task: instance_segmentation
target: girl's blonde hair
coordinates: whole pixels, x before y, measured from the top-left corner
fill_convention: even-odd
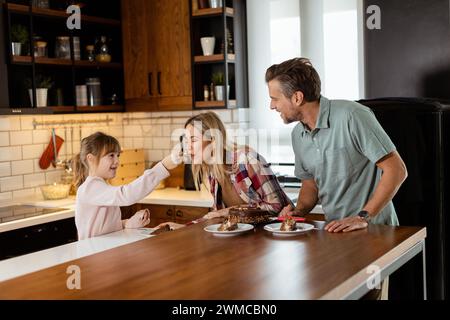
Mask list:
[[[188,125],[201,129],[202,139],[202,142],[204,138],[211,140],[212,146],[212,158],[216,160],[211,164],[207,164],[203,160],[201,164],[192,163],[192,172],[195,185],[197,190],[200,190],[200,184],[207,181],[209,175],[213,175],[218,181],[225,181],[227,180],[231,170],[231,165],[227,164],[227,151],[232,150],[234,146],[229,144],[227,141],[227,136],[225,126],[217,115],[213,112],[206,112],[193,116],[186,121],[184,128],[186,129]],[[199,126],[201,123],[201,128]]]
[[[120,152],[121,148],[119,143],[117,139],[111,136],[105,134],[101,132],[97,132],[87,137],[83,138],[81,141],[80,153],[73,158],[72,167],[74,172],[75,180],[75,185],[77,188],[84,182],[87,177],[89,172],[89,168],[87,160],[87,155],[90,154],[94,155],[97,164],[103,156],[109,153],[114,152]]]

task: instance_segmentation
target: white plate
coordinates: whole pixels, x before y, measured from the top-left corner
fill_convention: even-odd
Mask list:
[[[235,235],[254,229],[254,225],[248,224],[238,223],[238,229],[230,231],[218,231],[218,229],[221,224],[213,224],[205,227],[204,230],[208,232],[212,233],[217,236],[231,236]]]
[[[300,234],[314,229],[315,228],[313,225],[306,223],[301,223],[297,222],[297,229],[292,231],[280,231],[280,228],[282,223],[281,222],[279,223],[275,223],[269,224],[264,226],[264,229],[268,231],[273,233],[275,235],[288,236]]]

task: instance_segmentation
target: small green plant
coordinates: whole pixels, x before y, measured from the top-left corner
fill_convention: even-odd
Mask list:
[[[29,37],[28,31],[26,27],[20,24],[16,24],[11,27],[11,41],[14,42],[18,42],[24,44],[28,43]]]
[[[41,75],[37,75],[35,81],[36,88],[45,88],[50,89],[53,85],[54,84],[51,78],[52,77],[46,77]],[[32,87],[32,81],[29,77],[25,80],[25,84],[28,89],[31,89]]]
[[[216,86],[219,85],[224,85],[224,74],[221,72],[217,72],[212,74],[212,81]]]

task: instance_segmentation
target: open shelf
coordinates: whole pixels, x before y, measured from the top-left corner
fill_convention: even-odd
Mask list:
[[[192,16],[195,17],[207,17],[221,15],[223,14],[223,8],[207,8],[203,9],[199,9],[195,11],[193,11]],[[234,9],[232,8],[226,7],[225,10],[225,15],[228,16],[233,17],[234,15]]]
[[[195,107],[200,108],[217,108],[221,107],[225,108],[225,101],[196,101],[195,103]],[[228,102],[228,106],[231,107],[236,107],[236,100],[229,100]]]
[[[32,6],[31,11],[32,15],[36,16],[40,16],[58,18],[62,18],[67,19],[69,15],[64,11],[60,10],[48,9],[33,7]],[[121,24],[120,20],[111,19],[91,16],[81,15],[81,21],[84,22],[96,23],[105,25],[114,26],[120,26]],[[8,10],[12,12],[24,14],[28,14],[30,11],[30,7],[25,5],[9,3],[6,5]]]
[[[208,56],[198,55],[194,57],[194,62],[197,63],[208,63],[221,62],[225,61],[225,57],[224,54],[216,54]],[[228,59],[228,62],[233,63],[235,62],[235,54],[229,54],[227,55]]]

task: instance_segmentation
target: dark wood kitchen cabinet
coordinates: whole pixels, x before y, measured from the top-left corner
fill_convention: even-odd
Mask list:
[[[192,109],[191,56],[190,45],[190,14],[189,7],[191,3],[187,0],[122,0],[122,21],[126,111],[155,111],[188,110]]]
[[[122,212],[122,219],[126,219],[132,216],[137,211],[145,209],[149,209],[151,214],[151,221],[149,227],[154,227],[164,222],[174,222],[184,224],[193,220],[200,218],[209,212],[209,208],[201,207],[184,206],[166,205],[140,204],[136,204],[130,207],[121,208]]]

